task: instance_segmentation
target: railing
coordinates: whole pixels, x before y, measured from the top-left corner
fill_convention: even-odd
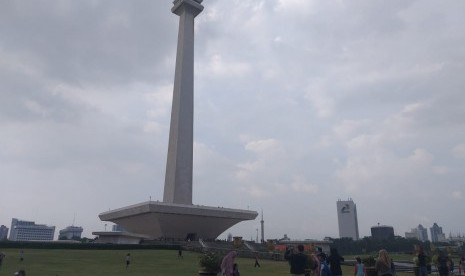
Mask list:
[[[205,243],[200,237],[199,240],[198,240],[202,247],[204,248],[208,248],[208,247]]]

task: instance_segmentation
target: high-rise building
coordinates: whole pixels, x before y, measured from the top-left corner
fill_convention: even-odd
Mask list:
[[[32,221],[24,221],[13,218],[12,220],[9,238],[9,240],[16,241],[49,241],[53,240],[55,231],[55,226],[50,226],[38,224]]]
[[[442,242],[446,240],[445,234],[443,232],[442,227],[439,227],[437,223],[434,223],[432,227],[430,228],[431,240],[433,242]]]
[[[391,226],[383,225],[379,225],[378,223],[378,226],[375,226],[371,227],[371,235],[373,239],[383,240],[384,239],[390,239],[394,237],[394,228]]]
[[[83,231],[83,229],[82,227],[74,226],[69,226],[59,231],[59,235],[58,239],[63,240],[81,239],[81,235]]]
[[[7,239],[8,235],[9,228],[4,225],[1,225],[0,228],[0,241],[5,240]]]
[[[337,212],[338,216],[339,234],[340,238],[351,238],[354,240],[359,240],[359,234],[357,214],[356,205],[351,198],[346,201],[338,200],[337,203]]]
[[[420,223],[417,228],[418,230],[418,232],[419,240],[423,242],[428,240],[428,237],[427,228],[423,227]]]
[[[418,240],[423,242],[428,240],[428,237],[427,228],[423,227],[420,223],[416,228],[412,228],[410,232],[406,232],[405,235],[406,238],[409,238],[418,239]]]

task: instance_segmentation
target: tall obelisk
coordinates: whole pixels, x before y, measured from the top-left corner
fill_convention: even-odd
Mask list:
[[[151,201],[144,202],[100,213],[99,216],[102,221],[110,221],[120,225],[126,229],[133,238],[148,238],[152,239],[167,238],[179,240],[214,239],[230,227],[242,221],[255,219],[258,215],[256,211],[193,205],[192,201],[193,147],[193,86],[194,80],[193,76],[194,66],[194,19],[203,9],[202,0],[175,0],[171,11],[180,17],[172,108],[163,202]],[[97,235],[105,235],[105,232],[93,232]]]
[[[186,204],[192,204],[192,186],[193,164],[193,108],[194,104],[193,93],[194,78],[193,74],[194,70],[194,19],[204,8],[201,4],[202,0],[174,0],[174,5],[171,11],[180,17],[179,24],[177,51],[173,95],[170,130],[163,201],[167,203]]]

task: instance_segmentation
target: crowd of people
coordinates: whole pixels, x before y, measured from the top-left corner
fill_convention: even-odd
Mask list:
[[[422,246],[419,246],[417,252],[416,259],[415,257],[415,262],[419,269],[418,276],[427,276],[429,269],[428,268],[433,262],[436,267],[439,276],[444,276],[455,275],[456,267],[452,258],[447,254],[446,254],[444,250],[440,250],[437,255],[432,258],[426,254]],[[462,272],[465,272],[465,255],[462,255],[459,259],[458,271],[458,275],[462,275]]]
[[[329,257],[324,253],[321,248],[318,248],[316,253],[312,254],[308,257],[304,252],[304,245],[298,245],[297,250],[292,247],[288,247],[283,257],[289,262],[290,268],[290,274],[296,276],[342,276],[342,270],[341,265],[344,261],[344,259],[338,252],[336,248],[331,248]]]
[[[297,248],[292,247],[288,247],[283,257],[289,262],[290,268],[290,274],[293,276],[342,276],[341,264],[344,262],[344,258],[339,254],[336,248],[331,248],[329,257],[319,247],[316,252],[309,255],[305,253],[303,245],[298,245]],[[378,254],[373,267],[370,270],[378,276],[396,276],[396,268],[392,259],[385,249],[381,249]],[[446,276],[453,275],[455,270],[454,264],[451,258],[441,250],[438,254],[434,261],[439,276]],[[430,258],[425,252],[422,247],[419,247],[416,259],[417,271],[416,275],[421,276],[427,276],[429,271],[428,267]],[[360,257],[356,257],[354,267],[354,276],[367,276],[367,268]],[[462,270],[465,274],[465,255],[462,255],[459,260],[459,275],[462,275]]]

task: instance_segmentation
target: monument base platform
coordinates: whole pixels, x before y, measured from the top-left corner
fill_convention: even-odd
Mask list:
[[[119,231],[99,231],[97,232],[92,232],[93,235],[98,236],[98,239],[94,242],[98,243],[102,243],[107,244],[107,243],[116,244],[140,244],[141,241],[145,239],[146,239],[150,238],[144,235],[140,235],[127,232]]]
[[[98,214],[101,221],[109,221],[121,225],[125,230],[130,232],[148,236],[154,239],[164,238],[171,239],[193,240],[198,238],[205,239],[215,239],[222,233],[234,225],[242,221],[255,219],[259,214],[254,211],[216,207],[212,207],[197,205],[188,205],[149,201]]]

